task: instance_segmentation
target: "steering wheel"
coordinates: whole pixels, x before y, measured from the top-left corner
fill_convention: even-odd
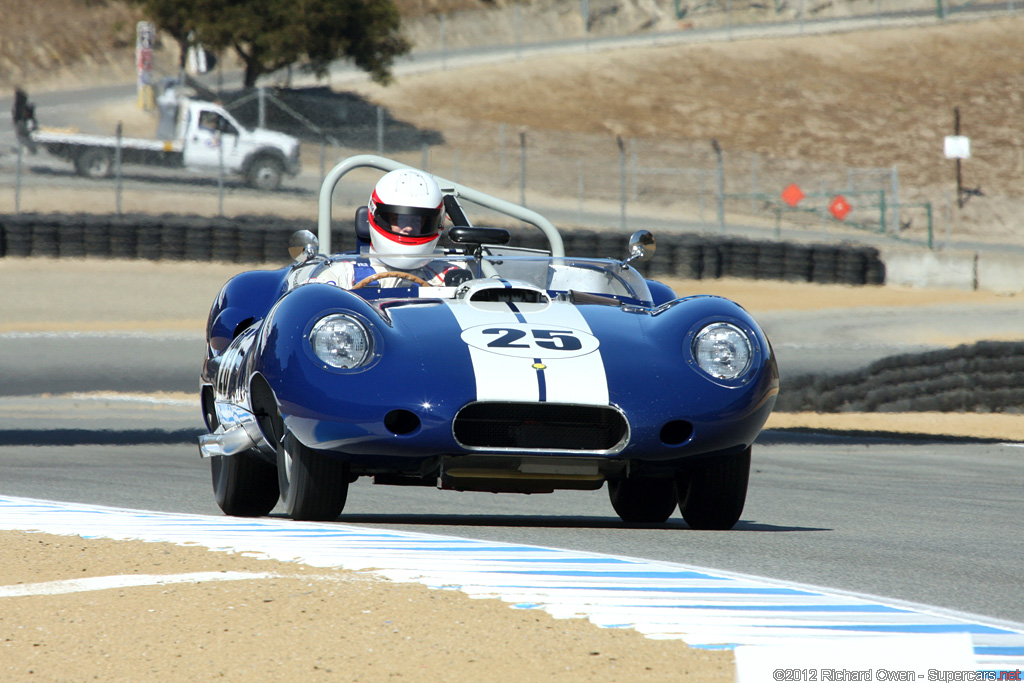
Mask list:
[[[428,282],[417,276],[403,271],[387,271],[373,274],[367,277],[354,284],[350,289],[358,289],[363,287],[370,283],[386,277],[397,277],[411,281],[420,286],[429,286]]]

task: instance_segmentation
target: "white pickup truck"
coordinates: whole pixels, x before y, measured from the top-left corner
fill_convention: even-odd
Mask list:
[[[121,164],[127,164],[172,167],[240,174],[253,187],[263,190],[277,190],[284,175],[296,176],[300,169],[300,144],[298,139],[282,133],[259,128],[251,130],[244,127],[222,107],[208,102],[185,99],[178,117],[175,137],[170,140],[143,139],[105,136],[35,130],[28,134],[33,142],[55,156],[72,162],[78,174],[88,177],[105,177],[113,172],[119,143]]]

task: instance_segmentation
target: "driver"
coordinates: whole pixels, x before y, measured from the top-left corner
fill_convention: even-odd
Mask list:
[[[368,202],[368,213],[371,246],[369,259],[352,262],[343,262],[330,269],[338,285],[347,289],[369,276],[387,272],[401,272],[417,276],[432,286],[449,286],[459,283],[452,280],[466,279],[464,265],[437,259],[442,253],[435,252],[443,227],[445,212],[442,194],[438,185],[431,175],[417,169],[399,169],[385,174],[377,183]],[[409,286],[410,280],[399,276],[381,278],[375,284],[381,287]]]

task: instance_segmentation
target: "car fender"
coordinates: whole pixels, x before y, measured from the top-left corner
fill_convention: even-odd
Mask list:
[[[207,338],[209,355],[213,357],[224,351],[233,339],[250,324],[265,317],[287,286],[287,276],[291,267],[269,271],[260,270],[243,272],[230,279],[221,289],[209,312],[207,324]]]

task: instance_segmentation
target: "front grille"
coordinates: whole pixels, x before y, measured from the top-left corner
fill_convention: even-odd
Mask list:
[[[463,408],[454,419],[454,435],[459,444],[467,448],[482,449],[505,449],[555,451],[611,451],[624,442],[628,427],[622,414],[609,407],[539,403],[474,403]]]

